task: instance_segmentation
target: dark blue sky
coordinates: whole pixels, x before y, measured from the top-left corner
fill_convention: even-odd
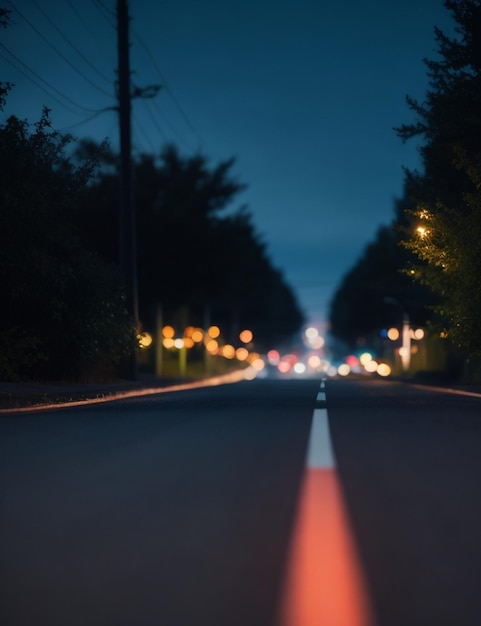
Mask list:
[[[235,205],[247,204],[274,265],[283,272],[311,322],[325,322],[330,299],[344,274],[352,267],[381,224],[388,224],[393,216],[394,199],[402,195],[403,167],[418,166],[416,144],[403,144],[392,128],[414,119],[405,102],[406,93],[422,100],[427,87],[426,67],[421,60],[435,57],[434,25],[452,33],[453,23],[441,0],[365,1],[279,0],[177,0],[173,2],[130,0],[131,30],[131,67],[135,86],[162,84],[163,88],[153,100],[133,101],[133,144],[136,152],[158,153],[165,142],[175,142],[186,157],[200,150],[213,164],[235,156],[234,176],[248,186]],[[33,122],[40,117],[43,105],[50,107],[54,128],[82,137],[109,138],[114,148],[119,144],[116,112],[107,109],[115,105],[114,90],[117,62],[115,19],[116,0],[18,0],[1,3],[11,9],[14,24],[0,34],[0,79],[16,84],[1,119],[13,114]]]

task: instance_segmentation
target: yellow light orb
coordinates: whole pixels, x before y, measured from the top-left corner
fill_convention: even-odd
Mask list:
[[[245,361],[248,357],[249,354],[247,349],[243,347],[240,347],[236,349],[236,356],[237,360],[241,361]]]
[[[252,364],[261,357],[260,356],[257,352],[250,352],[247,359],[250,364]]]
[[[251,364],[251,365],[256,371],[260,371],[264,369],[265,365],[265,363],[262,358],[256,358]]]
[[[380,363],[377,368],[377,372],[380,376],[385,377],[389,376],[391,373],[391,368],[388,364],[384,363]]]
[[[216,354],[218,350],[218,343],[216,340],[212,339],[205,343],[205,346],[207,350],[210,354]]]
[[[378,367],[378,363],[374,360],[372,359],[364,364],[364,366],[365,370],[369,373],[375,373]]]
[[[226,344],[222,349],[221,351],[223,356],[228,359],[234,359],[236,354],[235,348],[231,345],[230,344]]]
[[[341,376],[345,376],[349,375],[351,370],[349,365],[346,362],[345,364],[341,364],[337,369],[337,373]]]
[[[167,325],[162,328],[162,333],[163,337],[168,338],[173,338],[175,334],[175,331],[173,327],[169,325]]]
[[[388,330],[387,335],[389,339],[394,341],[398,339],[400,334],[398,329],[393,327]]]
[[[361,354],[359,358],[360,363],[364,366],[370,361],[372,360],[372,356],[370,353],[366,352],[362,354]]]
[[[318,336],[313,339],[311,339],[309,343],[311,348],[317,350],[321,349],[324,345],[325,344],[325,340],[322,336]]]
[[[202,341],[203,337],[203,333],[201,329],[195,329],[193,333],[192,334],[192,339],[195,343],[199,343]]]
[[[247,344],[251,342],[253,338],[253,333],[249,330],[245,329],[247,330],[243,330],[239,335],[239,339],[244,343]]]
[[[149,347],[152,344],[153,340],[152,336],[147,332],[142,332],[137,336],[139,343],[139,345],[141,349],[145,349]]]

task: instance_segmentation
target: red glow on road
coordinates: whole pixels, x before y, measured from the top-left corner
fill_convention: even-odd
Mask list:
[[[330,468],[307,468],[305,474],[289,556],[285,588],[279,626],[373,626],[373,621],[353,541],[351,537],[336,471]]]

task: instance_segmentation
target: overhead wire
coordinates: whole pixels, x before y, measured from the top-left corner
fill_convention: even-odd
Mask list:
[[[107,77],[82,53],[62,31],[48,15],[44,10],[37,2],[36,0],[31,0],[32,2],[56,31],[66,42],[80,57],[88,66],[95,71],[97,75],[110,84],[112,83],[112,79]]]
[[[117,32],[117,16],[116,12],[108,8],[104,3],[99,0],[91,0],[92,4],[98,12],[111,27]],[[139,123],[137,118],[135,115],[132,107],[131,113],[131,117],[132,125],[135,125],[137,133],[143,136],[144,140],[150,145],[153,151],[155,151],[149,136],[143,128]]]
[[[98,35],[95,34],[90,27],[90,25],[86,22],[81,14],[77,9],[75,5],[70,0],[66,0],[67,5],[68,5],[76,17],[82,25],[85,31],[89,34],[91,39],[99,50],[103,53],[105,52],[105,47],[102,51],[99,45],[99,40]]]
[[[159,119],[160,117],[167,127],[168,126],[173,136],[175,136],[178,141],[188,148],[189,148],[189,143],[175,127],[161,109],[160,105],[157,101],[149,99],[142,99],[142,102],[152,121],[155,127],[163,139],[167,142],[169,140],[166,134],[162,129],[159,123]],[[157,115],[153,112],[154,107],[156,109]]]
[[[1,43],[0,42],[0,47],[15,59],[15,61],[25,68],[29,72],[34,75],[37,79],[46,85],[51,90],[82,111],[90,113],[96,113],[100,110],[85,107],[79,104],[61,92],[38,74]],[[60,104],[74,113],[77,114],[79,113],[60,101],[34,80],[20,68],[16,66],[13,62],[3,55],[2,56],[6,61],[30,80],[46,93]]]
[[[53,44],[38,30],[35,26],[15,5],[11,0],[7,0],[8,3],[37,34],[41,39],[45,41],[49,47],[53,50],[78,74],[87,82],[101,93],[111,98],[112,94],[107,92],[92,81],[80,70]]]
[[[101,114],[105,112],[113,110],[113,108],[111,107],[107,107],[105,108],[100,110],[85,119],[75,123],[71,124],[60,129],[61,132],[67,131],[90,122],[91,121],[96,118]]]
[[[112,11],[103,5],[103,3],[96,0],[91,0],[92,4],[97,10],[104,18],[115,31],[116,29],[116,21],[112,22],[108,14],[109,14],[116,18],[116,14]]]
[[[108,107],[101,109],[93,109],[82,106],[70,98],[44,79],[2,44],[0,45],[16,62],[2,55],[5,60],[43,91],[62,106],[78,115],[78,111],[76,111],[53,95],[51,92],[58,94],[62,99],[70,103],[78,109],[92,114],[87,118],[65,128],[73,128],[86,123],[113,107]],[[174,94],[149,47],[135,31],[131,29],[135,38],[147,54],[162,82],[162,86],[168,93],[186,124],[199,141],[202,141],[198,132]],[[107,92],[96,84],[77,67],[53,44],[44,35],[16,6],[11,0],[7,0],[8,3],[39,37],[78,74],[98,91],[112,99],[113,94]],[[36,0],[32,0],[33,4],[61,37],[77,54],[77,55],[105,81],[112,82],[90,62],[88,58],[67,38]],[[108,8],[101,0],[91,0],[93,5],[112,28],[118,29],[110,17],[116,17],[116,13]],[[167,136],[159,124],[158,117],[152,112],[152,107],[159,109],[157,102],[149,103],[142,98],[143,104],[149,115],[155,128],[164,141],[167,141]],[[88,31],[87,25],[71,0],[66,0],[68,5]],[[173,133],[183,142],[178,132],[162,112],[162,117]],[[150,145],[152,140],[145,132],[137,119],[134,121]]]
[[[166,135],[160,126],[157,118],[153,113],[150,106],[150,101],[143,99],[142,98],[142,103],[147,111],[154,125],[158,132],[165,141],[167,141],[167,137]]]
[[[143,138],[144,140],[149,146],[152,153],[156,153],[157,151],[154,145],[150,136],[145,130],[137,118],[133,118],[133,124],[136,128],[136,129]],[[138,149],[138,152],[141,153],[141,149]]]
[[[155,57],[148,46],[135,30],[133,27],[131,31],[137,41],[145,51],[153,65],[161,81],[162,85],[169,94],[171,98],[178,110],[184,121],[191,131],[197,138],[200,143],[202,143],[202,139],[199,133],[189,118],[178,100],[172,90],[159,65]]]

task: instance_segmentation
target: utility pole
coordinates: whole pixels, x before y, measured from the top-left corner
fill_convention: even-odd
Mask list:
[[[137,261],[137,240],[136,215],[133,188],[131,145],[131,91],[129,49],[129,20],[127,0],[117,0],[118,58],[118,99],[121,161],[120,170],[119,243],[120,266],[126,281],[127,289],[127,302],[128,310],[136,325],[137,331],[139,331]],[[137,350],[134,350],[129,360],[128,371],[128,377],[133,380],[137,380],[138,372],[138,359]]]

